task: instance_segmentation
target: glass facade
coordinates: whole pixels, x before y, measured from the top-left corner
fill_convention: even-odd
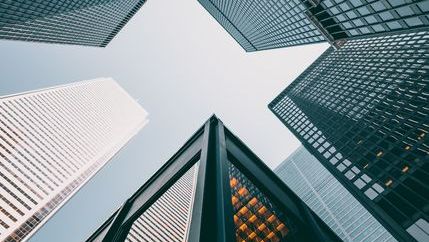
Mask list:
[[[418,226],[419,234],[412,231],[417,222],[427,225],[428,217],[429,191],[427,179],[429,175],[429,139],[427,138],[429,130],[429,106],[428,51],[429,31],[418,31],[363,39],[348,40],[343,47],[335,51],[331,47],[274,100],[268,105],[276,115],[300,140],[309,151],[338,179],[379,219],[404,235],[409,236],[404,230],[411,231],[410,235],[419,241],[425,241],[429,235],[428,227]]]
[[[187,241],[187,235],[189,227],[189,223],[196,182],[196,177],[198,169],[198,162],[190,169],[139,217],[133,224],[127,235],[126,242],[155,241]]]
[[[321,0],[317,6],[309,6],[309,12],[311,15],[330,35],[334,40],[345,39],[349,39],[355,37],[361,37],[395,31],[429,27],[429,0],[414,0],[412,1],[402,0]]]
[[[147,122],[146,118],[147,114],[141,106],[137,103],[113,80],[104,78],[67,85],[42,90],[8,96],[0,98],[0,240],[10,242],[26,240],[76,192],[83,185],[127,143]]]
[[[240,0],[199,0],[200,4],[227,30],[246,51],[254,51],[321,42],[325,41],[324,37],[320,34],[316,27],[314,27],[304,14],[305,4],[300,0],[276,0],[262,1]]]
[[[416,0],[412,1],[406,0],[270,0],[266,1],[234,0],[198,0],[206,9],[236,40],[246,51],[253,51],[322,42],[326,40],[334,46],[340,48],[345,40],[380,35],[380,34],[405,30],[421,29],[429,27],[429,0]]]
[[[136,12],[137,12],[146,0],[48,0],[44,1],[24,0],[15,0],[13,1],[4,1],[0,2],[0,39],[31,41],[53,43],[83,45],[103,47],[107,45]]]
[[[368,242],[373,241],[396,241],[392,236],[334,177],[322,166],[318,160],[307,151],[303,146],[297,150],[273,171],[327,224],[344,241],[364,241]]]
[[[286,220],[284,214],[278,210],[274,204],[243,174],[233,165],[229,161],[229,167],[230,185],[232,193],[232,202],[233,208],[236,239],[237,242],[248,241],[288,241],[293,235],[293,229],[291,232],[291,222]]]

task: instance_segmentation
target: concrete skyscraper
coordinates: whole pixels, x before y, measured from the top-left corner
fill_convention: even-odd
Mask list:
[[[414,29],[423,29],[429,27],[429,0],[352,0],[348,1],[342,0],[272,0],[262,1],[240,0],[198,0],[201,4],[229,33],[246,51],[255,51],[322,42],[327,41],[335,47],[340,47],[346,40]]]
[[[145,241],[217,241],[340,241],[336,234],[313,213],[261,160],[224,126],[220,120],[213,116],[188,141],[182,148],[108,219],[87,241],[121,242],[126,241],[136,242]]]
[[[12,1],[0,1],[0,39],[19,40],[41,42],[105,47],[140,8],[145,2],[145,0],[46,0],[42,1],[28,0]]]
[[[147,112],[135,101],[112,79],[101,78],[94,80],[81,82],[8,96],[0,97],[0,241],[20,241],[29,237],[58,209],[133,137],[147,122]]]
[[[329,48],[319,58],[276,98],[268,105],[274,114],[287,126],[313,155],[400,241],[429,241],[429,187],[428,183],[429,171],[429,48],[429,32],[416,30],[395,34],[347,41],[339,50]]]
[[[350,241],[358,242],[363,241],[367,242],[388,241],[396,241],[392,236],[344,187],[332,174],[323,167],[317,159],[308,152],[305,148],[301,146],[273,171],[315,212],[343,241]]]

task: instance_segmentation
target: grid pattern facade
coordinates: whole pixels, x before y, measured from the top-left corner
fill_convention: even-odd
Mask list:
[[[314,156],[312,156],[303,146],[296,151],[275,169],[275,173],[334,231],[344,241],[364,241],[368,242],[373,241],[396,241],[388,231],[358,202],[320,163]]]
[[[234,216],[234,220],[237,242],[248,241],[271,241],[275,242],[280,241],[285,241],[293,237],[293,230],[291,231],[290,222],[285,219],[284,214],[280,212],[272,202],[243,174],[233,165],[229,162],[229,167],[230,185],[232,193],[232,201]]]
[[[0,241],[20,241],[26,239],[33,233],[93,175],[135,134],[141,129],[146,122],[146,112],[122,89],[112,79],[99,79],[58,87],[0,98]]]
[[[427,224],[429,205],[429,190],[427,180],[429,176],[429,142],[427,134],[429,130],[429,81],[428,69],[429,51],[427,47],[429,36],[427,31],[400,34],[348,41],[342,48],[336,51],[330,48],[269,105],[278,118],[296,135],[308,150],[314,155],[354,194],[381,220],[396,227],[409,230],[418,223]],[[429,232],[428,227],[420,226],[419,235],[411,234],[418,241],[427,241]]]
[[[240,0],[198,0],[202,5],[237,41],[246,51],[254,51],[321,42],[325,41],[325,39],[307,18],[304,12],[306,8],[304,3],[308,1],[294,0],[276,0],[262,1]]]
[[[4,1],[0,2],[0,39],[31,41],[53,43],[95,46],[102,47],[106,46],[137,11],[138,11],[145,1],[141,0],[53,0],[44,1],[23,0],[16,0],[12,1]]]
[[[359,36],[366,36],[401,30],[406,30],[418,28],[429,27],[429,0],[360,0],[321,0],[317,6],[310,6],[309,11],[312,17],[316,19],[331,36],[334,40],[347,39]]]
[[[126,238],[126,242],[162,241],[177,242],[187,241],[187,235],[189,228],[189,222],[191,215],[196,181],[196,177],[198,170],[198,163],[197,163],[188,171],[173,185],[154,203],[133,223]]]

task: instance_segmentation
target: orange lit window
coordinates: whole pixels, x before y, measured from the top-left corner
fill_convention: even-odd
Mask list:
[[[261,214],[264,214],[267,210],[265,206],[263,206],[257,211]]]
[[[230,178],[230,185],[231,187],[235,187],[237,184],[237,179],[236,178],[232,178],[231,180]]]
[[[288,221],[286,221],[283,213],[278,210],[264,194],[260,192],[258,188],[240,172],[232,164],[230,167],[230,183],[232,195],[231,200],[233,204],[235,231],[237,241],[243,242],[254,241],[276,242],[285,241],[282,239],[289,235]]]
[[[249,203],[251,206],[255,206],[258,201],[259,200],[255,197],[253,198],[249,201]]]

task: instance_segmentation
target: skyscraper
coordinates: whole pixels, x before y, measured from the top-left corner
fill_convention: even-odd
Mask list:
[[[327,40],[332,43],[336,41],[358,37],[366,37],[404,30],[416,29],[429,27],[429,0],[415,0],[411,1],[403,0],[353,0],[349,1],[327,0],[318,1],[310,0],[306,2],[308,9],[305,13],[313,24],[323,33]]]
[[[273,171],[318,215],[343,241],[364,241],[368,242],[373,241],[396,241],[388,231],[358,202],[320,163],[317,159],[308,152],[305,148],[301,146]]]
[[[0,99],[0,241],[20,241],[27,238],[46,222],[57,210],[134,136],[147,122],[147,112],[136,102],[112,79],[101,78],[67,85],[2,97]]]
[[[340,241],[338,237],[290,190],[283,183],[273,172],[217,119],[214,115],[188,141],[182,148],[108,219],[87,241],[219,241]]]
[[[429,199],[428,179],[429,175],[429,141],[428,137],[429,125],[429,63],[429,51],[427,47],[429,39],[428,30],[347,41],[344,46],[335,51],[331,47],[327,50],[287,88],[269,104],[269,108],[298,138],[309,151],[399,240],[408,241],[429,241],[428,221]]]
[[[300,0],[296,1],[290,0],[286,1],[280,0],[259,1],[243,0],[228,0],[224,1],[212,0],[197,0],[247,52],[299,45],[322,42],[326,41],[323,36],[304,14],[305,8],[305,4]]]
[[[31,41],[41,42],[105,47],[140,8],[144,4],[145,0],[47,0],[43,1],[25,0],[18,1],[4,1],[0,2],[0,39]]]
[[[198,0],[206,9],[236,40],[246,51],[254,51],[322,42],[327,41],[336,48],[344,44],[345,40],[372,36],[404,30],[429,28],[429,0],[354,0],[350,1],[338,0],[274,0],[262,1],[240,0]]]

